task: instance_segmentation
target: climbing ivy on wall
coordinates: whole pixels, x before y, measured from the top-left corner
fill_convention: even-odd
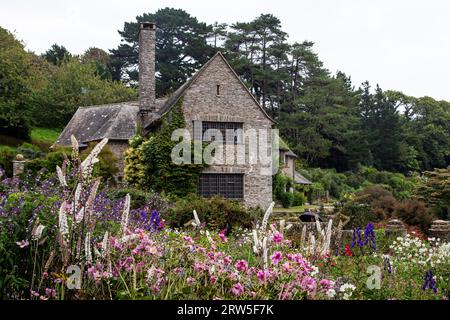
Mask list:
[[[140,136],[134,137],[130,142],[130,148],[126,151],[125,158],[125,179],[129,184],[139,188],[148,189],[178,196],[184,196],[190,193],[196,193],[199,174],[206,166],[206,164],[176,164],[172,162],[171,156],[172,150],[178,143],[178,141],[171,141],[172,132],[177,129],[185,128],[185,120],[181,108],[184,99],[180,98],[172,110],[167,113],[161,120],[160,126],[146,139]]]

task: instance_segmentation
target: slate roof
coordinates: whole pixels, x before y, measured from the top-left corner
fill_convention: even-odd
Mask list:
[[[296,170],[294,173],[294,182],[298,184],[312,184],[312,182],[307,179],[299,173]]]
[[[119,103],[85,107],[80,106],[55,143],[55,145],[67,146],[71,145],[70,138],[72,134],[77,138],[80,146],[85,146],[90,142],[107,138],[111,140],[130,140],[135,134],[138,120],[139,104],[137,101]],[[146,129],[150,128],[160,118],[169,111],[170,111],[179,99],[191,85],[216,57],[220,57],[227,65],[267,118],[275,123],[260,105],[221,53],[218,52],[207,62],[187,81],[169,97],[164,99],[156,99],[156,108],[157,112],[152,114],[144,127]]]

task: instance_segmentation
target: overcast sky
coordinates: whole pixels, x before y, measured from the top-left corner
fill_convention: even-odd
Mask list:
[[[133,21],[137,15],[166,7],[182,8],[205,23],[222,22],[250,21],[262,13],[271,13],[281,20],[283,30],[289,34],[289,42],[309,40],[315,42],[315,50],[328,69],[333,72],[340,69],[349,75],[357,86],[367,78],[373,85],[379,83],[382,88],[402,91],[406,94],[416,96],[428,95],[438,99],[450,100],[450,1],[444,0],[256,0],[227,0],[223,1],[173,0],[57,0],[0,0],[0,26],[8,29],[25,42],[27,49],[41,54],[54,43],[64,45],[71,53],[83,53],[88,47],[95,46],[106,50],[117,46],[121,40],[117,31],[122,28],[125,21]]]

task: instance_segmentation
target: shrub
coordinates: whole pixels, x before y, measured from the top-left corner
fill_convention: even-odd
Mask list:
[[[45,171],[49,172],[49,175],[53,175],[54,170],[58,164],[60,166],[64,159],[66,153],[62,151],[54,151],[56,152],[51,152],[47,154],[45,158],[38,158],[28,161],[25,166],[26,171],[30,171],[34,175],[40,171],[44,169]]]
[[[292,179],[291,179],[283,174],[279,173],[277,173],[273,178],[272,186],[273,198],[277,201],[281,201],[282,198],[284,193],[288,190],[289,190],[292,185]]]
[[[294,194],[290,192],[285,192],[281,194],[280,202],[284,208],[288,208],[292,206],[294,202]]]
[[[369,204],[361,203],[357,201],[350,201],[344,205],[339,209],[339,213],[348,216],[350,219],[349,223],[346,226],[346,228],[351,228],[365,226],[370,222],[375,222],[380,220],[375,214]]]
[[[131,199],[131,208],[134,209],[142,208],[147,206],[151,209],[157,210],[161,215],[165,215],[169,207],[169,203],[164,197],[157,193],[150,192],[146,192],[138,189],[130,188],[119,189],[113,190],[108,193],[108,198],[119,200],[125,198],[126,195],[129,194]]]
[[[293,206],[300,206],[306,203],[307,199],[303,192],[294,192],[293,197]]]
[[[24,143],[18,147],[16,152],[22,154],[25,158],[26,159],[33,159],[38,158],[45,157],[45,153],[38,147],[32,144],[28,143]]]
[[[221,197],[203,198],[199,197],[196,195],[191,195],[177,200],[174,206],[169,210],[166,220],[172,227],[180,227],[184,225],[188,222],[193,219],[193,209],[197,211],[199,218],[202,223],[206,223],[207,227],[215,229],[231,229],[234,227],[251,227],[255,213],[255,211],[246,211],[238,202],[228,200]]]
[[[420,227],[422,231],[427,232],[432,222],[436,218],[434,215],[426,206],[424,202],[416,200],[404,200],[396,203],[394,210],[394,215],[400,219],[407,224],[412,226],[416,226]]]
[[[16,154],[16,152],[8,150],[4,150],[0,151],[0,167],[4,169],[6,174],[6,175],[10,177],[13,175],[13,167],[12,162],[15,158]]]

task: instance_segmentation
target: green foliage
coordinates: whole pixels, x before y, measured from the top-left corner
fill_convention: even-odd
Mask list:
[[[48,153],[44,158],[38,158],[31,160],[26,163],[25,171],[30,171],[32,175],[36,175],[39,171],[43,170],[46,172],[45,176],[53,175],[57,165],[60,166],[68,152],[58,150],[53,152]]]
[[[132,185],[153,190],[159,192],[164,192],[171,195],[182,196],[196,192],[199,174],[206,166],[204,163],[200,164],[174,164],[171,158],[172,150],[179,143],[176,141],[172,141],[171,136],[173,131],[185,127],[185,123],[184,116],[181,110],[183,99],[181,98],[172,110],[165,115],[159,127],[149,135],[149,138],[145,140],[137,136],[131,141],[130,148],[126,153],[126,160],[125,177],[126,181]]]
[[[59,136],[61,132],[57,129],[49,128],[36,127],[31,130],[31,134],[30,136],[33,143],[40,142],[51,144],[52,144],[56,141]]]
[[[11,193],[6,200],[3,208],[4,212],[20,212],[20,214],[8,214],[0,218],[0,295],[1,299],[13,298],[10,293],[21,293],[29,296],[30,280],[30,276],[33,266],[30,262],[32,258],[29,248],[20,248],[16,243],[28,238],[30,225],[30,220],[34,219],[33,215],[33,211],[39,207],[39,218],[43,221],[44,215],[48,215],[58,198],[54,197],[47,197],[36,192],[28,191]],[[44,239],[47,232],[46,229],[44,232]],[[40,255],[36,258],[42,258]]]
[[[59,45],[55,43],[44,54],[42,54],[42,58],[43,58],[54,65],[60,65],[64,62],[71,58],[72,56],[68,50],[63,46],[59,46]]]
[[[14,160],[17,153],[14,149],[4,149],[0,150],[0,168],[4,169],[7,177],[8,175],[10,178],[13,174],[13,170],[12,161]]]
[[[272,182],[272,186],[273,198],[276,200],[281,200],[282,195],[292,187],[293,183],[292,179],[288,177],[281,173],[277,173],[277,174],[273,176]]]
[[[426,202],[436,213],[441,218],[446,219],[450,219],[450,166],[446,167],[448,168],[438,169],[424,173],[425,179],[417,187],[414,191],[415,196],[419,199]]]
[[[18,147],[16,151],[17,153],[22,154],[25,158],[26,159],[33,159],[43,157],[45,156],[45,154],[40,148],[35,145],[28,143],[24,143]]]
[[[284,208],[288,208],[292,206],[294,202],[294,194],[290,192],[284,192],[282,193],[281,194],[279,200]]]
[[[124,155],[125,159],[124,176],[127,183],[132,186],[144,186],[145,182],[145,165],[143,159],[142,145],[144,141],[143,137],[139,135],[135,135],[129,142],[130,147],[126,150]]]
[[[293,201],[292,205],[295,206],[300,206],[304,205],[307,201],[307,198],[303,192],[294,192],[293,195]]]
[[[200,221],[208,226],[206,227],[220,230],[225,228],[230,229],[237,227],[251,227],[255,217],[259,215],[262,216],[262,211],[257,209],[246,210],[236,201],[231,201],[220,197],[204,198],[198,197],[197,195],[191,194],[184,198],[177,200],[174,206],[170,209],[166,218],[167,223],[174,227],[181,227],[193,219],[193,209],[197,211]]]
[[[348,225],[352,227],[363,226],[370,222],[377,222],[390,219],[394,217],[401,220],[408,225],[419,227],[422,231],[427,232],[430,225],[435,218],[434,214],[427,208],[424,202],[413,199],[397,200],[390,191],[379,185],[371,185],[351,196],[342,203],[338,210],[338,212],[350,217],[350,221]]]
[[[127,194],[129,194],[131,199],[131,208],[134,209],[143,208],[147,206],[151,209],[157,210],[159,214],[164,218],[167,213],[169,206],[169,202],[161,195],[157,193],[143,191],[143,190],[132,188],[123,188],[109,191],[108,194],[109,198],[114,199],[124,199]]]

